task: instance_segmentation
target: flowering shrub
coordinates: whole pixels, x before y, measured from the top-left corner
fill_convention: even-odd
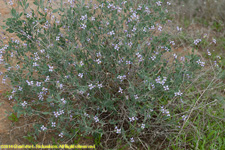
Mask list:
[[[6,20],[6,30],[17,35],[20,40],[10,40],[7,45],[1,46],[1,53],[4,60],[0,59],[7,69],[4,75],[4,79],[9,78],[13,87],[12,93],[8,98],[17,102],[14,108],[18,116],[24,115],[29,116],[36,115],[43,119],[43,122],[34,126],[36,133],[53,131],[63,142],[75,137],[79,134],[83,136],[92,135],[98,135],[106,141],[120,137],[129,144],[148,141],[148,137],[155,135],[155,139],[162,137],[158,132],[165,132],[171,129],[176,129],[180,122],[186,119],[185,115],[176,115],[179,111],[179,107],[175,108],[170,104],[175,103],[185,105],[182,100],[185,96],[185,88],[194,76],[194,72],[205,64],[195,54],[180,58],[175,54],[171,65],[163,56],[166,52],[170,52],[174,41],[169,41],[169,35],[161,31],[167,23],[168,14],[166,8],[171,3],[162,1],[152,1],[144,4],[124,1],[101,1],[86,4],[82,2],[69,0],[65,2],[61,1],[60,8],[52,9],[52,1],[45,3],[41,0],[37,0],[33,3],[38,6],[37,10],[28,11],[29,5],[25,0],[17,1],[24,11],[19,14],[13,7],[11,11],[13,17]],[[15,66],[12,60],[18,60]]]

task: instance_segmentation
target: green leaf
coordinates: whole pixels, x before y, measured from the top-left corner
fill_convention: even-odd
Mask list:
[[[50,114],[49,112],[43,112],[41,113],[45,115]]]
[[[17,122],[18,121],[18,117],[13,113],[7,118],[10,120],[14,122]]]
[[[13,33],[14,31],[13,30],[8,28],[6,31],[10,32],[8,33]]]
[[[2,29],[5,30],[6,28],[6,26],[2,26]]]
[[[33,3],[33,4],[38,6],[38,4],[37,0],[34,2]]]
[[[53,99],[47,98],[47,102],[51,102],[55,100]]]
[[[23,113],[19,111],[17,113],[17,122],[18,120],[18,119]]]
[[[55,9],[51,12],[53,13],[56,13],[59,9]]]
[[[39,11],[37,12],[42,16],[44,16],[44,14]],[[42,18],[41,20],[43,20]]]
[[[29,3],[27,3],[25,7],[26,10],[29,6]]]
[[[11,12],[12,16],[16,17],[16,11],[13,7],[11,10]]]
[[[21,12],[19,16],[20,18],[22,16],[23,12]]]

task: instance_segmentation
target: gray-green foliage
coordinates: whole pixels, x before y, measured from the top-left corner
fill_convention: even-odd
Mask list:
[[[82,135],[97,135],[98,141],[102,136],[106,139],[114,137],[122,137],[124,141],[131,143],[131,137],[136,143],[138,138],[145,138],[157,131],[164,131],[176,129],[182,117],[174,114],[179,113],[179,107],[174,108],[169,104],[176,103],[184,105],[180,99],[185,96],[185,86],[190,83],[194,75],[194,71],[204,66],[196,55],[191,55],[181,58],[175,55],[171,64],[161,56],[171,49],[169,35],[160,30],[167,25],[166,2],[153,1],[143,4],[128,2],[116,1],[112,2],[100,1],[98,5],[91,3],[75,2],[69,1],[64,4],[53,10],[50,3],[45,4],[42,0],[37,0],[33,3],[38,6],[37,10],[28,11],[29,5],[25,0],[18,2],[25,12],[19,13],[12,9],[12,18],[8,18],[6,22],[6,30],[12,33],[16,33],[20,40],[10,40],[7,46],[1,48],[4,52],[5,66],[8,70],[4,75],[10,79],[14,89],[9,99],[15,99],[17,103],[14,108],[18,115],[24,114],[28,116],[36,115],[45,120],[42,124],[35,124],[36,133],[52,130],[64,140],[76,137],[78,132]],[[18,66],[12,63],[11,59],[16,59]],[[46,7],[51,14],[47,13]]]

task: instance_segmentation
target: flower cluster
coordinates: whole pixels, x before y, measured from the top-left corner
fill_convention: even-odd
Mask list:
[[[168,115],[166,116],[170,117],[170,113],[169,110],[163,108],[165,107],[161,106],[161,111],[162,113]]]
[[[138,120],[138,118],[136,117],[131,117],[129,118],[130,122],[132,122],[136,120]]]
[[[179,91],[174,93],[176,97],[177,96],[182,96],[183,93],[179,90]]]
[[[204,62],[199,59],[197,62],[196,60],[197,64],[198,64],[202,66],[203,68],[205,64],[205,62]]]
[[[198,45],[199,42],[201,42],[201,39],[196,39],[195,41],[194,39],[194,44],[197,45]]]
[[[139,60],[137,61],[141,62],[145,60],[144,59],[142,55],[138,52],[137,51],[136,56],[137,56]]]
[[[61,115],[64,114],[64,110],[60,110],[56,112],[53,112],[55,117],[57,118]]]
[[[126,79],[126,75],[120,76],[122,75],[118,75],[117,79],[120,79],[121,82]]]
[[[116,125],[115,130],[115,131],[118,135],[119,134],[121,133],[121,129],[119,129]]]
[[[161,77],[159,76],[155,79],[156,83],[162,84],[160,85],[164,85],[167,80],[167,77],[163,77],[163,79],[159,78]]]

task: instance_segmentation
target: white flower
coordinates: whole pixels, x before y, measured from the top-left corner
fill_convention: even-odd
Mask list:
[[[60,84],[59,87],[61,90],[63,88],[63,84]]]
[[[99,120],[97,116],[94,117],[95,122],[99,122]]]
[[[213,39],[213,43],[216,44],[216,39]]]
[[[43,125],[42,124],[41,130],[44,131],[48,129]]]
[[[119,49],[119,47],[117,43],[114,48],[115,49],[118,51]]]
[[[136,31],[136,27],[134,26],[132,30],[132,32],[135,32]]]
[[[159,6],[161,6],[162,2],[161,1],[157,1],[156,4]]]
[[[81,79],[83,77],[83,73],[79,73],[78,75]]]
[[[62,131],[59,135],[59,137],[61,137],[62,139],[63,135],[63,133]]]
[[[36,85],[37,86],[39,86],[37,87],[41,86],[41,82],[38,82],[37,80]]]
[[[20,104],[24,107],[28,104],[27,103],[25,100],[24,102]]]
[[[29,18],[31,17],[31,14],[27,13],[26,17]]]
[[[92,17],[91,20],[94,21],[95,21],[95,17]]]
[[[84,24],[82,24],[81,27],[83,29],[85,29],[87,26]]]
[[[187,119],[188,115],[183,115],[182,118],[184,121]]]
[[[52,122],[52,127],[56,127],[56,122]]]
[[[56,117],[60,116],[59,112],[53,112],[55,117],[58,118]]]
[[[119,89],[118,93],[119,91],[119,93],[123,93],[123,90],[120,86]]]
[[[200,60],[196,61],[197,63],[203,67],[204,67],[205,63],[206,62],[203,62],[199,59]]]
[[[64,110],[59,110],[59,114],[61,115],[64,114]]]
[[[96,57],[101,57],[101,53],[99,52],[95,54],[98,56]]]
[[[173,55],[175,59],[177,59],[177,55],[174,53]]]
[[[131,61],[126,61],[127,66],[128,65],[131,64]]]
[[[165,89],[163,90],[168,91],[169,89],[168,85],[162,87]]]
[[[118,8],[116,8],[119,13],[121,12],[122,8],[118,6],[116,7]]]
[[[49,69],[49,72],[52,72],[53,70],[53,66],[48,65]]]
[[[68,3],[72,4],[73,1],[72,0],[68,0]]]
[[[19,89],[17,90],[22,91],[22,87],[19,86]]]
[[[134,95],[135,99],[138,99],[138,96],[136,95]]]
[[[150,29],[153,30],[155,29],[155,26],[153,24]]]
[[[179,28],[177,25],[177,31],[182,31],[182,28]]]
[[[143,130],[145,128],[145,124],[142,124],[141,127]]]
[[[139,18],[138,14],[137,16],[135,11],[131,16],[132,19],[138,20]]]
[[[88,115],[85,111],[84,116],[89,117],[90,117],[89,114]]]
[[[83,16],[81,16],[80,20],[82,20],[82,21],[87,19],[87,14]]]
[[[33,85],[33,81],[30,81],[30,82],[27,80],[26,79],[27,84],[32,86]]]
[[[219,59],[221,59],[221,57],[219,56],[215,56]]]
[[[58,35],[56,38],[56,41],[59,41],[60,37]]]
[[[162,26],[159,26],[158,29],[160,31],[162,31]]]
[[[133,138],[134,137],[130,138],[130,142],[132,142],[133,144],[134,140]]]
[[[128,45],[129,46],[131,47],[133,44],[132,42],[129,42]]]
[[[152,56],[151,59],[154,61],[156,58],[156,56]]]
[[[117,134],[120,134],[121,133],[121,129],[118,129],[116,125],[115,129]]]
[[[180,59],[181,61],[185,61],[185,57],[181,57]]]
[[[121,129],[116,129],[116,133],[119,134],[121,133]]]
[[[101,60],[99,59],[96,60],[97,64],[101,64]]]
[[[165,114],[167,114],[168,118],[170,115],[170,114],[168,110],[164,109],[163,105],[161,108],[161,112]]]
[[[164,85],[167,79],[166,76],[165,78],[164,76],[162,81],[158,75],[157,79],[155,79],[156,82],[162,85]]]
[[[91,84],[89,85],[88,85],[90,90],[94,88],[96,86]]]
[[[197,39],[195,40],[194,41],[195,46],[196,45],[200,42],[201,42],[201,39]]]
[[[114,35],[115,33],[116,32],[112,31],[107,34],[111,35]]]
[[[146,32],[146,27],[144,27],[143,31]]]
[[[120,79],[121,83],[125,78],[126,80],[126,75],[120,76],[122,75],[118,75],[117,79]]]
[[[46,51],[43,49],[39,51],[42,53],[44,53]]]
[[[132,122],[136,120],[138,120],[138,118],[136,117],[129,117],[130,122]]]
[[[181,93],[180,89],[179,91],[174,93],[176,97],[177,96],[180,96],[184,93]]]
[[[85,64],[81,61],[80,64],[82,66]]]
[[[13,5],[13,2],[11,0],[7,3],[9,3],[9,5]]]
[[[81,93],[79,94],[84,94],[84,91],[81,90],[77,92]]]
[[[211,52],[207,49],[207,52],[209,56],[211,56]]]
[[[174,41],[170,41],[170,45],[171,43],[174,47],[175,43]]]
[[[49,76],[47,76],[45,82],[49,81]]]
[[[63,97],[61,100],[63,104],[66,104],[66,99],[65,101]]]
[[[102,84],[98,84],[98,88],[102,88]]]

